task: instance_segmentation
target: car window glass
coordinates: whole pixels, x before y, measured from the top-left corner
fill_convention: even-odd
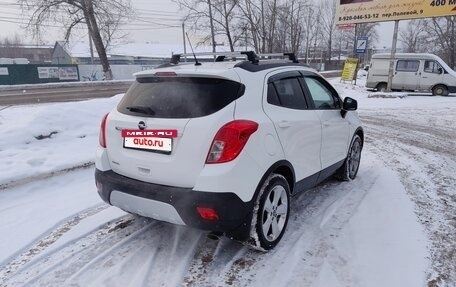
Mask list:
[[[417,60],[398,60],[397,63],[396,67],[396,71],[413,72],[417,72],[419,67],[419,63],[421,63]]]
[[[275,91],[278,97],[278,102],[279,100],[281,106],[288,108],[297,109],[307,109],[307,104],[299,82],[297,78],[287,78],[283,79],[274,81]],[[269,103],[274,104],[273,101]]]
[[[315,108],[320,109],[334,109],[339,108],[339,103],[332,94],[332,92],[320,82],[317,79],[309,77],[305,77],[305,81],[315,105]]]
[[[235,100],[240,96],[241,84],[237,82],[227,80],[210,78],[182,77],[148,77],[146,78],[138,78],[136,82],[131,87],[118,105],[118,111],[125,114],[132,115],[140,115],[145,117],[168,118],[195,118],[209,115],[220,110]]]
[[[282,104],[280,102],[277,94],[273,83],[269,83],[268,85],[267,102],[273,105],[281,106],[280,105]]]
[[[429,60],[425,61],[424,70],[424,72],[431,73],[441,74],[440,73],[439,67],[441,70],[441,66],[435,61],[427,61]]]

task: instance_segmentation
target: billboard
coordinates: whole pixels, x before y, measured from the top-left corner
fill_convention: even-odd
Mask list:
[[[357,23],[374,22],[400,20],[431,17],[446,16],[452,15],[456,17],[456,0],[336,0],[336,25]]]
[[[356,58],[347,58],[344,65],[343,71],[341,76],[341,80],[344,81],[353,81],[355,77],[355,74],[358,63],[358,59]]]

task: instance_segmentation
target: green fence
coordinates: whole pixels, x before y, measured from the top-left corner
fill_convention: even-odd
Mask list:
[[[79,71],[77,65],[50,65],[28,64],[12,64],[10,65],[0,65],[0,85],[36,84],[41,83],[70,82],[79,81]]]

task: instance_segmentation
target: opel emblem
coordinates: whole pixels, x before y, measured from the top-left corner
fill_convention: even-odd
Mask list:
[[[138,128],[141,130],[144,130],[146,127],[146,125],[144,121],[140,121],[138,124]]]

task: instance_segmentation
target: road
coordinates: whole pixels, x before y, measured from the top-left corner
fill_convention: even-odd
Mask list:
[[[358,254],[356,230],[384,226],[384,222],[369,220],[372,207],[366,206],[366,202],[389,205],[391,200],[397,200],[397,196],[374,200],[370,196],[375,193],[382,195],[381,186],[392,179],[385,175],[385,168],[374,163],[377,161],[366,154],[366,161],[356,181],[343,183],[331,180],[308,192],[294,198],[287,234],[279,246],[267,253],[252,250],[240,243],[224,238],[217,240],[207,239],[206,232],[125,214],[118,209],[96,201],[91,204],[89,198],[96,196],[93,186],[93,170],[86,169],[5,191],[16,195],[7,201],[1,197],[0,212],[5,221],[14,216],[14,224],[18,230],[8,233],[5,240],[16,240],[23,247],[15,252],[7,248],[10,255],[6,261],[0,264],[0,286],[268,286],[364,286],[374,279],[369,274],[377,273],[381,278],[378,283],[370,286],[398,286],[395,278],[402,276],[406,286],[417,286],[424,274],[407,273],[398,268],[394,271],[387,270],[394,258],[403,253],[399,247],[414,239],[406,227],[402,234],[394,234],[389,244],[396,245],[394,253],[386,250],[373,241],[361,240],[371,252],[375,250],[377,262],[371,262],[367,272],[363,274],[356,266],[367,259],[352,258],[352,254]],[[418,271],[422,266],[416,264],[424,250],[411,248],[415,253],[406,253],[395,261],[397,266],[413,264]],[[406,220],[398,211],[397,226],[383,228],[385,233],[389,234],[388,228],[401,231],[403,225],[413,219],[413,211]],[[64,209],[53,206],[53,202],[72,202]],[[13,215],[20,209],[30,210],[24,215]],[[33,210],[41,210],[33,217],[27,216]],[[78,200],[72,198],[78,190]],[[31,226],[42,226],[38,230]]]
[[[408,194],[415,204],[415,210],[431,241],[431,257],[434,276],[429,279],[429,286],[445,286],[441,282],[449,282],[449,287],[456,283],[456,163],[456,131],[453,126],[456,121],[456,109],[452,104],[447,107],[439,109],[408,109],[384,111],[370,111],[361,113],[361,117],[367,133],[367,145],[371,151],[382,159],[385,164],[400,174],[401,180]],[[433,285],[438,283],[442,285]]]
[[[28,85],[21,87],[10,87],[6,88],[2,87],[0,90],[0,106],[42,103],[76,101],[94,98],[111,97],[117,94],[125,93],[131,85],[131,81],[116,81],[114,82],[87,82],[71,83],[55,85]]]

